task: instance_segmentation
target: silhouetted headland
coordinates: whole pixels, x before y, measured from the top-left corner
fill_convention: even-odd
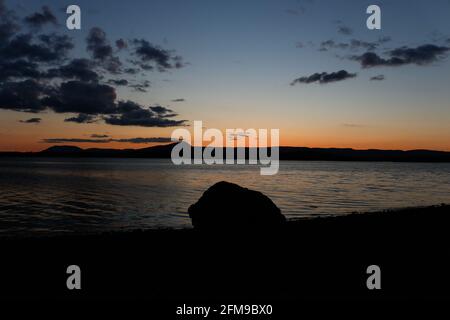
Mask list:
[[[379,150],[375,149],[363,150],[357,150],[349,148],[318,148],[296,147],[282,147],[279,148],[280,160],[308,160],[313,161],[317,160],[328,161],[382,161],[405,162],[450,162],[450,152],[426,150],[411,150],[407,151],[397,150]],[[0,156],[7,156],[48,157],[100,157],[123,158],[170,158],[172,149],[177,144],[174,143],[137,149],[112,149],[92,148],[84,149],[74,146],[53,146],[39,152],[0,152]],[[245,154],[247,159],[249,154],[249,148],[245,148]],[[194,155],[194,147],[191,146],[191,154]],[[235,149],[235,158],[237,153]],[[226,155],[225,149],[223,154]]]

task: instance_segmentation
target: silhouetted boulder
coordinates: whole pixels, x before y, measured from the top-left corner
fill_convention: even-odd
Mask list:
[[[266,196],[260,192],[247,189],[235,184],[222,181],[214,185],[204,192],[198,202],[190,206],[188,211],[192,221],[193,226],[197,229],[242,229],[275,228],[284,223],[286,219],[281,213],[280,209]]]

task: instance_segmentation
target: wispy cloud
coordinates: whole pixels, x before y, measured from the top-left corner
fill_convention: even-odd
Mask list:
[[[383,75],[375,75],[377,76],[373,76],[369,79],[372,81],[381,81],[385,80],[385,76]]]
[[[345,70],[339,70],[341,71],[329,73],[325,72],[319,73],[315,73],[309,76],[304,76],[296,79],[291,82],[291,86],[298,84],[308,84],[315,83],[326,84],[353,78],[356,77],[356,73],[350,73]]]
[[[363,124],[349,123],[345,123],[341,125],[344,127],[349,128],[362,128],[367,127],[367,126]]]
[[[32,124],[37,124],[41,123],[42,119],[40,118],[31,118],[27,120],[21,120],[18,122]]]
[[[140,137],[134,138],[126,138],[120,139],[106,138],[109,136],[104,136],[105,138],[101,138],[101,135],[92,135],[90,139],[82,138],[50,138],[44,139],[40,142],[52,144],[71,143],[96,143],[101,144],[113,142],[126,143],[142,144],[155,143],[167,143],[172,142],[171,138],[163,137],[150,137],[144,138]]]
[[[361,66],[364,68],[368,68],[382,66],[389,66],[391,67],[412,64],[423,66],[440,60],[446,58],[450,48],[443,46],[438,46],[431,44],[427,44],[414,48],[406,47],[402,47],[392,50],[387,53],[387,57],[383,57],[373,52],[367,52],[359,56],[353,56],[352,59],[360,62]]]

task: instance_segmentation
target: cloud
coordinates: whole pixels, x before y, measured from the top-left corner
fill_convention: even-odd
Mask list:
[[[356,39],[352,39],[348,42],[336,42],[333,40],[328,40],[321,42],[319,47],[319,51],[327,51],[332,49],[347,50],[351,50],[353,51],[363,49],[372,51],[377,49],[381,45],[390,41],[391,41],[391,37],[381,37],[376,41],[370,42]]]
[[[388,36],[383,36],[385,37],[380,37],[378,41],[379,44],[383,44],[391,41],[392,39],[392,38]]]
[[[51,78],[58,77],[65,79],[75,79],[87,82],[95,82],[99,80],[99,76],[96,72],[92,70],[94,66],[91,60],[85,59],[73,59],[69,64],[56,68],[51,69],[47,72],[46,76]]]
[[[338,26],[338,33],[345,35],[351,35],[353,32],[354,31],[350,28],[346,26],[342,25]]]
[[[174,113],[173,110],[157,105],[155,106],[149,106],[150,110],[157,114],[158,116],[165,117],[173,117],[178,115]]]
[[[352,123],[345,123],[341,126],[349,128],[361,128],[366,127],[365,125]]]
[[[43,119],[39,118],[31,118],[27,120],[21,120],[18,122],[30,124],[32,123],[33,124],[37,124],[41,123],[41,120]]]
[[[39,70],[38,64],[28,61],[24,59],[18,59],[20,60],[10,61],[0,60],[0,81],[4,81],[13,78],[27,78],[36,79],[41,78],[42,74]]]
[[[37,113],[45,111],[52,111],[56,113],[70,114],[64,121],[78,123],[91,123],[103,120],[110,125],[139,125],[147,127],[163,127],[184,125],[185,120],[174,120],[176,113],[167,108],[145,107],[131,101],[123,102],[118,100],[115,87],[109,85],[126,86],[139,92],[145,92],[150,86],[150,81],[146,79],[139,79],[148,69],[155,68],[161,71],[178,68],[183,65],[181,57],[174,54],[174,52],[151,44],[146,39],[135,40],[131,43],[132,49],[124,51],[121,56],[128,54],[128,59],[124,59],[124,63],[114,54],[114,50],[102,29],[95,27],[90,30],[86,39],[87,51],[92,58],[72,58],[71,54],[74,44],[68,35],[53,33],[40,34],[36,32],[22,33],[19,22],[39,26],[55,22],[46,6],[41,11],[22,20],[17,19],[14,12],[7,9],[3,0],[0,0],[0,108],[21,112],[30,112]],[[125,49],[129,46],[122,38],[114,42],[117,49]],[[125,108],[124,104],[133,104],[133,109]],[[133,76],[133,80],[129,80],[126,76]]]
[[[140,67],[145,70],[153,70],[155,66],[160,72],[170,69],[183,67],[184,65],[180,56],[173,55],[171,51],[163,49],[160,47],[154,45],[143,39],[134,39],[132,42],[134,46],[134,54],[137,56],[138,60],[134,60],[134,63]]]
[[[100,143],[100,144],[113,142],[126,143],[142,144],[155,143],[167,143],[172,142],[171,138],[163,137],[155,137],[141,138],[143,137],[120,139],[116,139],[108,138],[108,136],[100,136],[94,137],[97,135],[92,135],[92,139],[80,138],[50,138],[44,139],[40,142],[52,144],[69,143]]]
[[[37,12],[33,14],[28,16],[24,19],[27,24],[34,28],[40,28],[44,25],[48,23],[55,25],[59,24],[58,23],[56,18],[48,6],[43,6],[42,8],[42,12]]]
[[[183,102],[187,101],[183,98],[180,98],[171,100],[173,102]]]
[[[68,36],[51,34],[49,35],[40,35],[35,42],[32,34],[19,34],[14,38],[7,42],[4,46],[0,47],[0,58],[6,60],[14,60],[22,58],[28,59],[33,62],[55,63],[65,59],[69,50],[73,49],[73,44]]]
[[[109,138],[109,135],[101,134],[91,134],[91,138]]]
[[[130,85],[130,87],[135,89],[135,91],[142,92],[147,92],[147,88],[149,88],[151,84],[150,81],[146,80],[142,82],[137,84]]]
[[[121,113],[117,115],[105,116],[104,119],[107,124],[126,126],[160,127],[182,126],[186,124],[186,120],[173,120],[167,118],[175,116],[166,112],[156,112],[155,109],[146,109],[134,102],[130,101],[120,101],[118,104],[118,111]]]
[[[327,51],[330,49],[346,49],[350,47],[350,45],[346,43],[337,43],[333,40],[325,40],[327,41],[323,41],[320,45],[319,51]]]
[[[96,83],[88,83],[80,81],[69,81],[61,84],[59,88],[57,88],[47,97],[43,101],[46,105],[58,113],[79,113],[95,115],[98,114],[111,114],[116,112],[116,107],[115,103],[116,97],[116,92],[114,88],[110,86]]]
[[[373,52],[367,52],[359,56],[353,56],[352,59],[360,62],[360,63],[363,68],[367,68],[381,66],[400,66],[409,64],[426,65],[440,60],[444,58],[450,49],[449,47],[439,46],[428,44],[413,48],[403,47],[392,50],[388,52],[388,58],[384,58]]]
[[[110,142],[109,138],[108,140],[102,139],[93,139],[73,138],[46,138],[48,139],[43,139],[42,142],[47,143],[53,144],[68,143],[108,143]]]
[[[9,39],[13,36],[20,30],[20,26],[17,23],[17,19],[12,11],[8,10],[4,4],[4,0],[0,0],[0,45],[2,45]]]
[[[383,75],[376,75],[378,76],[374,76],[369,79],[372,81],[381,81],[385,80],[385,76]]]
[[[118,39],[118,41],[117,39],[115,43],[116,45],[116,46],[119,50],[127,48],[128,46],[127,42],[123,39]]]
[[[2,82],[0,85],[0,109],[6,109],[25,112],[39,112],[45,110],[45,105],[41,103],[40,97],[45,88],[37,82],[33,80],[26,80],[18,82]]]
[[[113,85],[120,86],[125,86],[129,84],[128,80],[124,79],[111,79],[107,81],[109,82],[108,83]]]
[[[356,73],[350,73],[345,70],[339,70],[341,71],[329,73],[325,72],[319,73],[315,73],[309,76],[306,76],[298,78],[292,81],[291,86],[293,86],[298,83],[303,84],[307,84],[314,83],[316,82],[321,84],[325,84],[333,82],[341,81],[352,78],[356,77]]]
[[[122,65],[122,63],[119,58],[113,55],[113,48],[110,44],[105,33],[101,28],[95,27],[90,29],[88,36],[86,39],[87,45],[87,50],[91,53],[92,57],[100,63],[103,68],[112,73],[120,73],[120,69]]]
[[[111,57],[113,53],[113,50],[106,37],[106,33],[101,29],[96,27],[90,29],[87,39],[86,37],[87,46],[87,50],[91,52],[94,59],[97,59],[101,61]]]
[[[172,140],[169,136],[169,138],[165,137],[155,137],[145,138],[141,138],[137,137],[139,138],[118,139],[113,139],[111,140],[115,142],[128,143],[134,143],[138,144],[145,143],[165,143],[172,142]]]
[[[63,121],[67,122],[84,123],[94,123],[98,121],[97,117],[92,115],[82,113],[75,117],[67,118]]]
[[[135,74],[139,73],[140,70],[137,68],[125,68],[123,72],[130,75],[137,75]]]

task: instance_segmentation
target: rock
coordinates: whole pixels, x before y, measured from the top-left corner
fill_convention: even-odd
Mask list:
[[[217,183],[204,192],[198,202],[190,206],[188,210],[194,228],[199,229],[241,229],[276,228],[286,221],[280,210],[272,201],[272,200],[260,192],[247,189],[235,184],[222,181]]]

